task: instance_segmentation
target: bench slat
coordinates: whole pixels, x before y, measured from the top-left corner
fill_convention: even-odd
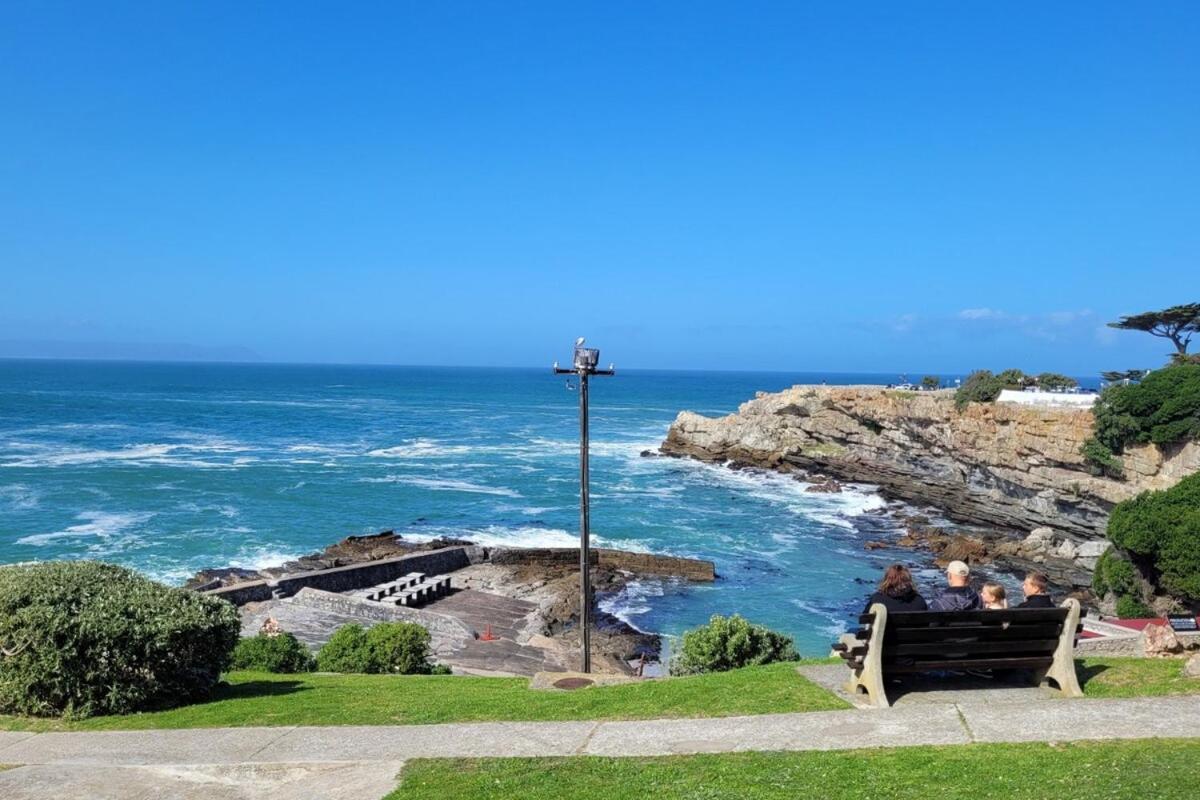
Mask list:
[[[887,620],[887,627],[927,626],[934,618],[940,623],[977,622],[999,624],[1003,622],[1022,623],[1045,622],[1055,621],[1060,623],[1066,619],[1068,611],[1065,607],[1045,609],[1018,609],[939,612],[899,612],[889,613]],[[860,624],[868,624],[874,615],[864,614],[859,617]]]
[[[915,673],[943,669],[949,670],[978,669],[986,668],[995,669],[1038,669],[1048,667],[1054,662],[1051,656],[1023,656],[1017,657],[943,660],[918,660],[910,664],[888,664],[883,667],[887,674]]]
[[[895,644],[943,641],[950,639],[964,639],[984,641],[1004,641],[1046,639],[1058,637],[1061,632],[1062,624],[1048,623],[1039,623],[1030,625],[1021,625],[1015,624],[1005,627],[998,625],[929,626],[918,628],[886,629],[884,638],[885,646],[889,648]]]
[[[1045,653],[1052,655],[1058,644],[1058,639],[1051,639],[991,642],[965,642],[943,641],[885,646],[883,657],[886,664],[891,657],[929,655],[945,655],[952,658],[960,654],[995,654],[1030,655]]]

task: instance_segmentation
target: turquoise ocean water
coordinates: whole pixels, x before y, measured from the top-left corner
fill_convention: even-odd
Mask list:
[[[165,581],[178,582],[204,566],[268,566],[318,549],[344,536],[391,528],[411,539],[454,535],[493,544],[573,546],[577,541],[577,395],[547,370],[332,366],[0,361],[0,563],[91,557],[130,565]],[[880,512],[885,502],[868,486],[835,495],[813,494],[789,477],[638,455],[659,445],[678,410],[728,414],[759,390],[778,390],[796,383],[888,383],[895,375],[625,371],[592,383],[592,528],[598,544],[713,559],[722,579],[701,587],[645,580],[603,605],[644,630],[676,634],[713,614],[736,612],[794,634],[803,652],[820,654],[859,606],[881,565],[906,552],[863,551],[864,540],[893,537],[896,523]]]

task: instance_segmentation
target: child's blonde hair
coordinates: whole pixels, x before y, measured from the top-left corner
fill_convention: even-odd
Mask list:
[[[987,582],[982,587],[982,592],[990,595],[997,602],[1006,600],[1006,590],[1002,584],[995,582]]]

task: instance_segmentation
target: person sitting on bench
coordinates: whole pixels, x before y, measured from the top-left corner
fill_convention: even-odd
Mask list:
[[[892,612],[927,611],[928,607],[926,601],[915,589],[911,573],[903,564],[895,563],[887,568],[877,590],[869,598],[863,612],[867,614],[872,604],[879,603]]]
[[[1027,574],[1022,585],[1022,589],[1025,596],[1024,600],[1016,608],[1055,608],[1054,604],[1049,592],[1049,583],[1048,578],[1045,574],[1038,572],[1032,572]]]
[[[936,611],[960,611],[983,610],[983,603],[979,595],[969,584],[969,568],[967,564],[956,559],[948,564],[946,572],[948,587],[929,603],[929,610]]]
[[[986,610],[1003,610],[1008,608],[1008,603],[1006,597],[1006,591],[1004,586],[997,582],[986,582],[981,589],[980,594]]]

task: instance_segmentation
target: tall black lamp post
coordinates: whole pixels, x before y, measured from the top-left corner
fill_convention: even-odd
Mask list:
[[[598,369],[599,349],[584,347],[585,338],[581,337],[575,343],[572,368],[560,368],[557,361],[553,366],[554,374],[572,374],[578,377],[580,436],[580,576],[582,671],[589,674],[591,670],[590,645],[591,610],[590,555],[589,462],[589,443],[588,398],[589,378],[596,375],[609,376],[615,374],[611,363],[607,370]]]

